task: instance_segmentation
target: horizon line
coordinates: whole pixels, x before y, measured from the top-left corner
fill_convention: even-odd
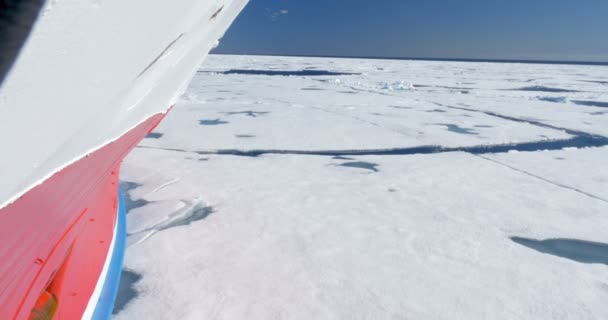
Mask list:
[[[380,56],[356,56],[324,55],[296,54],[261,54],[259,53],[247,54],[212,52],[209,54],[220,55],[260,56],[283,57],[321,58],[361,59],[380,60],[401,60],[424,61],[451,62],[478,62],[501,63],[539,64],[568,65],[608,66],[608,61],[586,61],[564,60],[546,60],[524,59],[494,59],[472,58],[442,58],[420,57],[402,57]]]

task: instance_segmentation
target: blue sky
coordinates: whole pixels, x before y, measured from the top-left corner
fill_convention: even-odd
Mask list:
[[[234,23],[215,52],[219,53],[309,55],[440,58],[608,61],[608,0],[252,0]]]

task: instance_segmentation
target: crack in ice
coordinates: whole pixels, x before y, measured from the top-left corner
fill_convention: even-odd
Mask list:
[[[538,179],[555,186],[570,190],[601,201],[608,203],[608,200],[585,191],[571,186],[566,185],[556,182],[535,174],[502,162],[497,160],[488,158],[481,155],[477,155],[478,157],[510,169],[524,174],[531,177]]]
[[[536,141],[519,143],[488,145],[480,145],[464,147],[445,147],[437,145],[431,145],[397,148],[369,149],[321,150],[301,150],[279,149],[252,149],[248,150],[238,149],[194,150],[190,150],[171,148],[163,148],[147,146],[138,146],[138,148],[151,149],[156,149],[179,152],[196,153],[202,155],[230,155],[239,156],[256,157],[267,154],[296,155],[336,156],[393,155],[402,155],[431,154],[451,152],[464,152],[474,154],[485,154],[502,153],[512,151],[521,151],[528,152],[550,150],[561,150],[565,148],[579,148],[608,146],[608,138],[593,136],[576,136],[570,139],[556,140]]]

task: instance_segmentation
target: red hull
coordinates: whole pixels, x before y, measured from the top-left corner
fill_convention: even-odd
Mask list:
[[[165,114],[158,114],[151,117],[116,140],[65,168],[28,192],[16,201],[0,210],[0,281],[0,319],[28,319],[32,309],[41,293],[46,290],[54,294],[59,302],[55,319],[81,319],[96,286],[109,250],[116,221],[118,172],[122,158],[162,120]]]

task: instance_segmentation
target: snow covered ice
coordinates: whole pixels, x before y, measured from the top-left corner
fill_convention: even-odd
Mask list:
[[[128,205],[128,244],[123,281],[114,316],[118,319],[608,319],[608,108],[608,67],[590,66],[230,56],[210,56],[168,118],[126,158],[121,175]]]

